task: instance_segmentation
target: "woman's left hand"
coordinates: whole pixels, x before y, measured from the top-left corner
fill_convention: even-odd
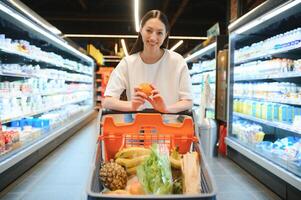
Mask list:
[[[165,113],[167,112],[167,108],[163,98],[160,94],[158,90],[153,86],[155,85],[151,85],[152,89],[153,87],[152,93],[152,97],[147,97],[146,100],[150,102],[154,109],[160,112]]]

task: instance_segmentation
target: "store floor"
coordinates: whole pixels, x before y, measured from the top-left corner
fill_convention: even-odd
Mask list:
[[[97,123],[98,119],[95,119],[64,143],[16,181],[0,193],[0,200],[81,200],[86,199],[86,192],[87,180],[89,173],[95,148],[95,144],[98,132]],[[230,160],[222,157],[214,158],[207,160],[210,166],[217,186],[217,200],[224,200],[237,199],[242,200],[276,200],[281,199],[242,169]]]

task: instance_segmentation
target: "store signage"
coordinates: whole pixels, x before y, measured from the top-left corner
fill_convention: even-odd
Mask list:
[[[207,31],[207,37],[211,37],[215,36],[220,35],[220,32],[219,23],[214,24],[211,28],[210,27]]]

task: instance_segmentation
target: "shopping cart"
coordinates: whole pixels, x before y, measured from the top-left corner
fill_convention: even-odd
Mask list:
[[[90,175],[88,180],[87,197],[89,200],[100,199],[120,199],[124,200],[141,199],[187,199],[191,200],[195,199],[210,200],[216,200],[216,194],[215,185],[212,179],[211,173],[206,162],[202,149],[199,144],[198,131],[194,124],[194,112],[187,111],[176,114],[178,120],[167,123],[163,122],[162,114],[158,113],[153,110],[147,110],[136,112],[123,112],[108,110],[103,110],[101,117],[101,127],[99,139],[93,161]],[[136,146],[150,147],[154,143],[161,143],[169,147],[169,148],[178,147],[180,153],[185,153],[191,150],[197,151],[200,156],[201,178],[201,193],[194,195],[179,194],[163,195],[128,195],[124,196],[120,195],[112,195],[101,193],[104,189],[99,178],[99,171],[101,162],[106,161],[113,157],[121,147]],[[135,114],[135,117],[133,121],[128,123],[120,122],[115,124],[113,116],[118,114]]]

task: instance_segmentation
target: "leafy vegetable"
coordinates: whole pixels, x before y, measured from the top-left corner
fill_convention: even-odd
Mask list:
[[[168,154],[160,154],[158,148],[158,147],[155,143],[152,147],[150,156],[139,166],[137,170],[137,174],[139,181],[142,185],[145,191],[149,194],[155,194],[159,195],[164,194],[171,194],[172,192],[172,176],[170,164],[168,156]]]

